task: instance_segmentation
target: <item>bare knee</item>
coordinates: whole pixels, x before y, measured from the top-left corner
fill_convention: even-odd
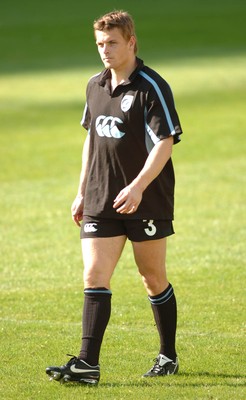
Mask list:
[[[166,276],[164,275],[161,277],[158,276],[153,274],[143,274],[142,277],[143,283],[148,295],[153,296],[155,296],[163,292],[168,286],[168,282]]]
[[[85,269],[84,272],[84,287],[87,288],[93,288],[104,287],[108,289],[110,288],[110,276],[106,276],[108,275],[104,273],[102,273],[102,269],[99,269],[91,267],[90,269]]]

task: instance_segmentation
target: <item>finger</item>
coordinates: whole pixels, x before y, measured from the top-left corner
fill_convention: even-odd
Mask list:
[[[134,206],[132,206],[127,213],[130,214],[134,213],[136,211],[136,207]]]
[[[74,223],[79,227],[81,227],[81,226],[80,222],[73,218]]]
[[[118,197],[120,198],[116,198],[114,201],[113,208],[117,208],[118,207],[124,203],[126,199],[125,197]]]
[[[128,206],[125,204],[124,205],[116,210],[118,213],[122,213],[123,215],[123,213],[130,214],[136,211],[137,207],[133,205],[132,207],[132,205]]]
[[[126,201],[128,193],[126,193],[123,191],[121,191],[114,200],[114,206],[112,207],[116,207],[120,205],[124,202]]]
[[[122,206],[116,209],[116,212],[119,213],[127,213],[128,209],[126,207],[124,203]]]
[[[75,223],[78,227],[81,227],[80,221],[82,220],[82,216],[80,215],[72,215],[72,218]]]

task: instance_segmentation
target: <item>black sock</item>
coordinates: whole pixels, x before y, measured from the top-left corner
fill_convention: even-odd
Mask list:
[[[175,360],[176,356],[175,343],[177,320],[177,309],[176,300],[172,285],[170,283],[169,286],[160,294],[156,296],[148,296],[149,300],[150,300],[152,309],[160,338],[160,351],[159,353],[164,355],[173,360]]]
[[[99,355],[104,333],[110,318],[111,308],[111,298],[112,292],[105,288],[100,288],[92,289],[88,288],[84,290],[84,303],[82,321],[82,330],[83,334],[82,339],[82,345],[80,353],[78,357],[91,365],[97,365],[99,361]]]

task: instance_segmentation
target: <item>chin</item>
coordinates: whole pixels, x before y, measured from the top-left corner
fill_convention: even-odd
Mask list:
[[[111,63],[107,61],[103,61],[105,68],[112,68],[112,64]]]

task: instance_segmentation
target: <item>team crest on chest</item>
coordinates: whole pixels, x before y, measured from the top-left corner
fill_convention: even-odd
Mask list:
[[[121,110],[124,112],[128,111],[130,108],[133,102],[134,96],[132,95],[126,95],[122,98],[121,105]]]

